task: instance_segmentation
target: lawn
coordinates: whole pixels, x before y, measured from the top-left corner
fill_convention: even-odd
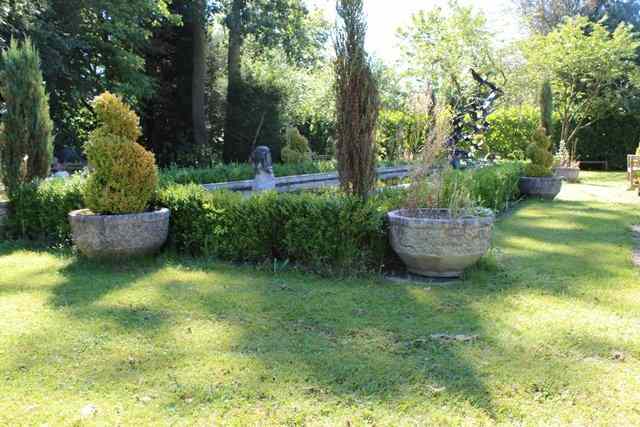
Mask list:
[[[494,251],[461,282],[453,285],[397,284],[378,278],[332,280],[290,271],[279,272],[169,256],[129,263],[104,265],[80,259],[67,252],[35,250],[5,242],[0,249],[0,425],[327,425],[481,425],[500,424],[545,425],[640,425],[640,273],[632,268],[630,224],[640,223],[640,199],[625,191],[623,176],[588,173],[583,184],[567,185],[557,202],[527,201],[498,223]],[[430,336],[439,333],[478,336],[473,342],[443,342]]]

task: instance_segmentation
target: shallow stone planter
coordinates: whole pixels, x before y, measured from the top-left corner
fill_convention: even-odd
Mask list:
[[[565,167],[556,167],[555,170],[555,177],[562,178],[569,182],[573,183],[578,182],[580,169],[579,168]]]
[[[87,209],[70,212],[69,217],[73,242],[82,254],[90,258],[122,258],[134,256],[150,255],[159,251],[166,241],[168,236],[170,213],[168,209],[164,208],[157,211],[122,215],[96,215]]]
[[[390,212],[388,216],[390,227],[390,241],[393,248],[406,265],[410,273],[430,277],[459,277],[465,269],[476,263],[490,248],[494,219],[494,215],[482,216],[465,216],[458,218],[452,218],[448,209],[419,209],[415,212],[401,210]]]
[[[519,189],[522,194],[532,197],[537,197],[549,200],[552,200],[560,193],[562,185],[562,179],[557,177],[521,177],[519,181]]]

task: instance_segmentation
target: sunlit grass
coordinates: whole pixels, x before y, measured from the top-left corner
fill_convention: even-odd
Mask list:
[[[498,224],[493,252],[458,285],[391,284],[379,278],[334,280],[293,272],[275,273],[199,260],[170,257],[105,265],[75,258],[71,253],[30,250],[15,244],[0,245],[0,425],[267,425],[476,425],[499,424],[548,425],[640,425],[640,274],[631,267],[629,225],[640,222],[639,206],[586,194],[587,185],[568,185],[556,203],[528,201]],[[436,333],[478,335],[474,343],[444,344],[429,338]],[[98,411],[84,420],[80,411],[91,403]],[[615,190],[625,184],[615,177]]]

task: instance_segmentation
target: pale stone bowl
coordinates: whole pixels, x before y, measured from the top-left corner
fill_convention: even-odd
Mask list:
[[[97,215],[88,210],[82,210],[74,211],[69,214],[73,242],[82,254],[90,258],[122,258],[154,254],[159,251],[167,240],[169,228],[170,213],[169,209],[164,208],[156,211],[135,214],[117,215]]]
[[[388,215],[390,227],[390,241],[393,248],[406,265],[410,273],[430,277],[441,277],[448,278],[461,276],[464,270],[477,262],[490,249],[494,220],[494,215],[482,216],[475,216],[451,217],[449,209],[419,209],[415,212],[406,210],[391,211]]]
[[[577,182],[579,178],[580,168],[566,167],[557,167],[554,172],[556,177],[562,178],[569,182],[573,183]]]

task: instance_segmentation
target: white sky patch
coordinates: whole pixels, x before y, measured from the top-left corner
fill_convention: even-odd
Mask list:
[[[398,40],[396,36],[396,30],[400,27],[408,25],[413,14],[420,10],[427,10],[439,6],[447,8],[448,0],[365,0],[365,5],[368,21],[367,50],[391,64],[399,58]],[[488,19],[488,29],[495,34],[497,42],[502,43],[515,39],[523,35],[523,26],[513,7],[511,0],[459,0],[462,5],[470,5],[484,12]],[[317,7],[325,11],[325,15],[330,22],[335,22],[335,0],[307,0],[309,4]]]

